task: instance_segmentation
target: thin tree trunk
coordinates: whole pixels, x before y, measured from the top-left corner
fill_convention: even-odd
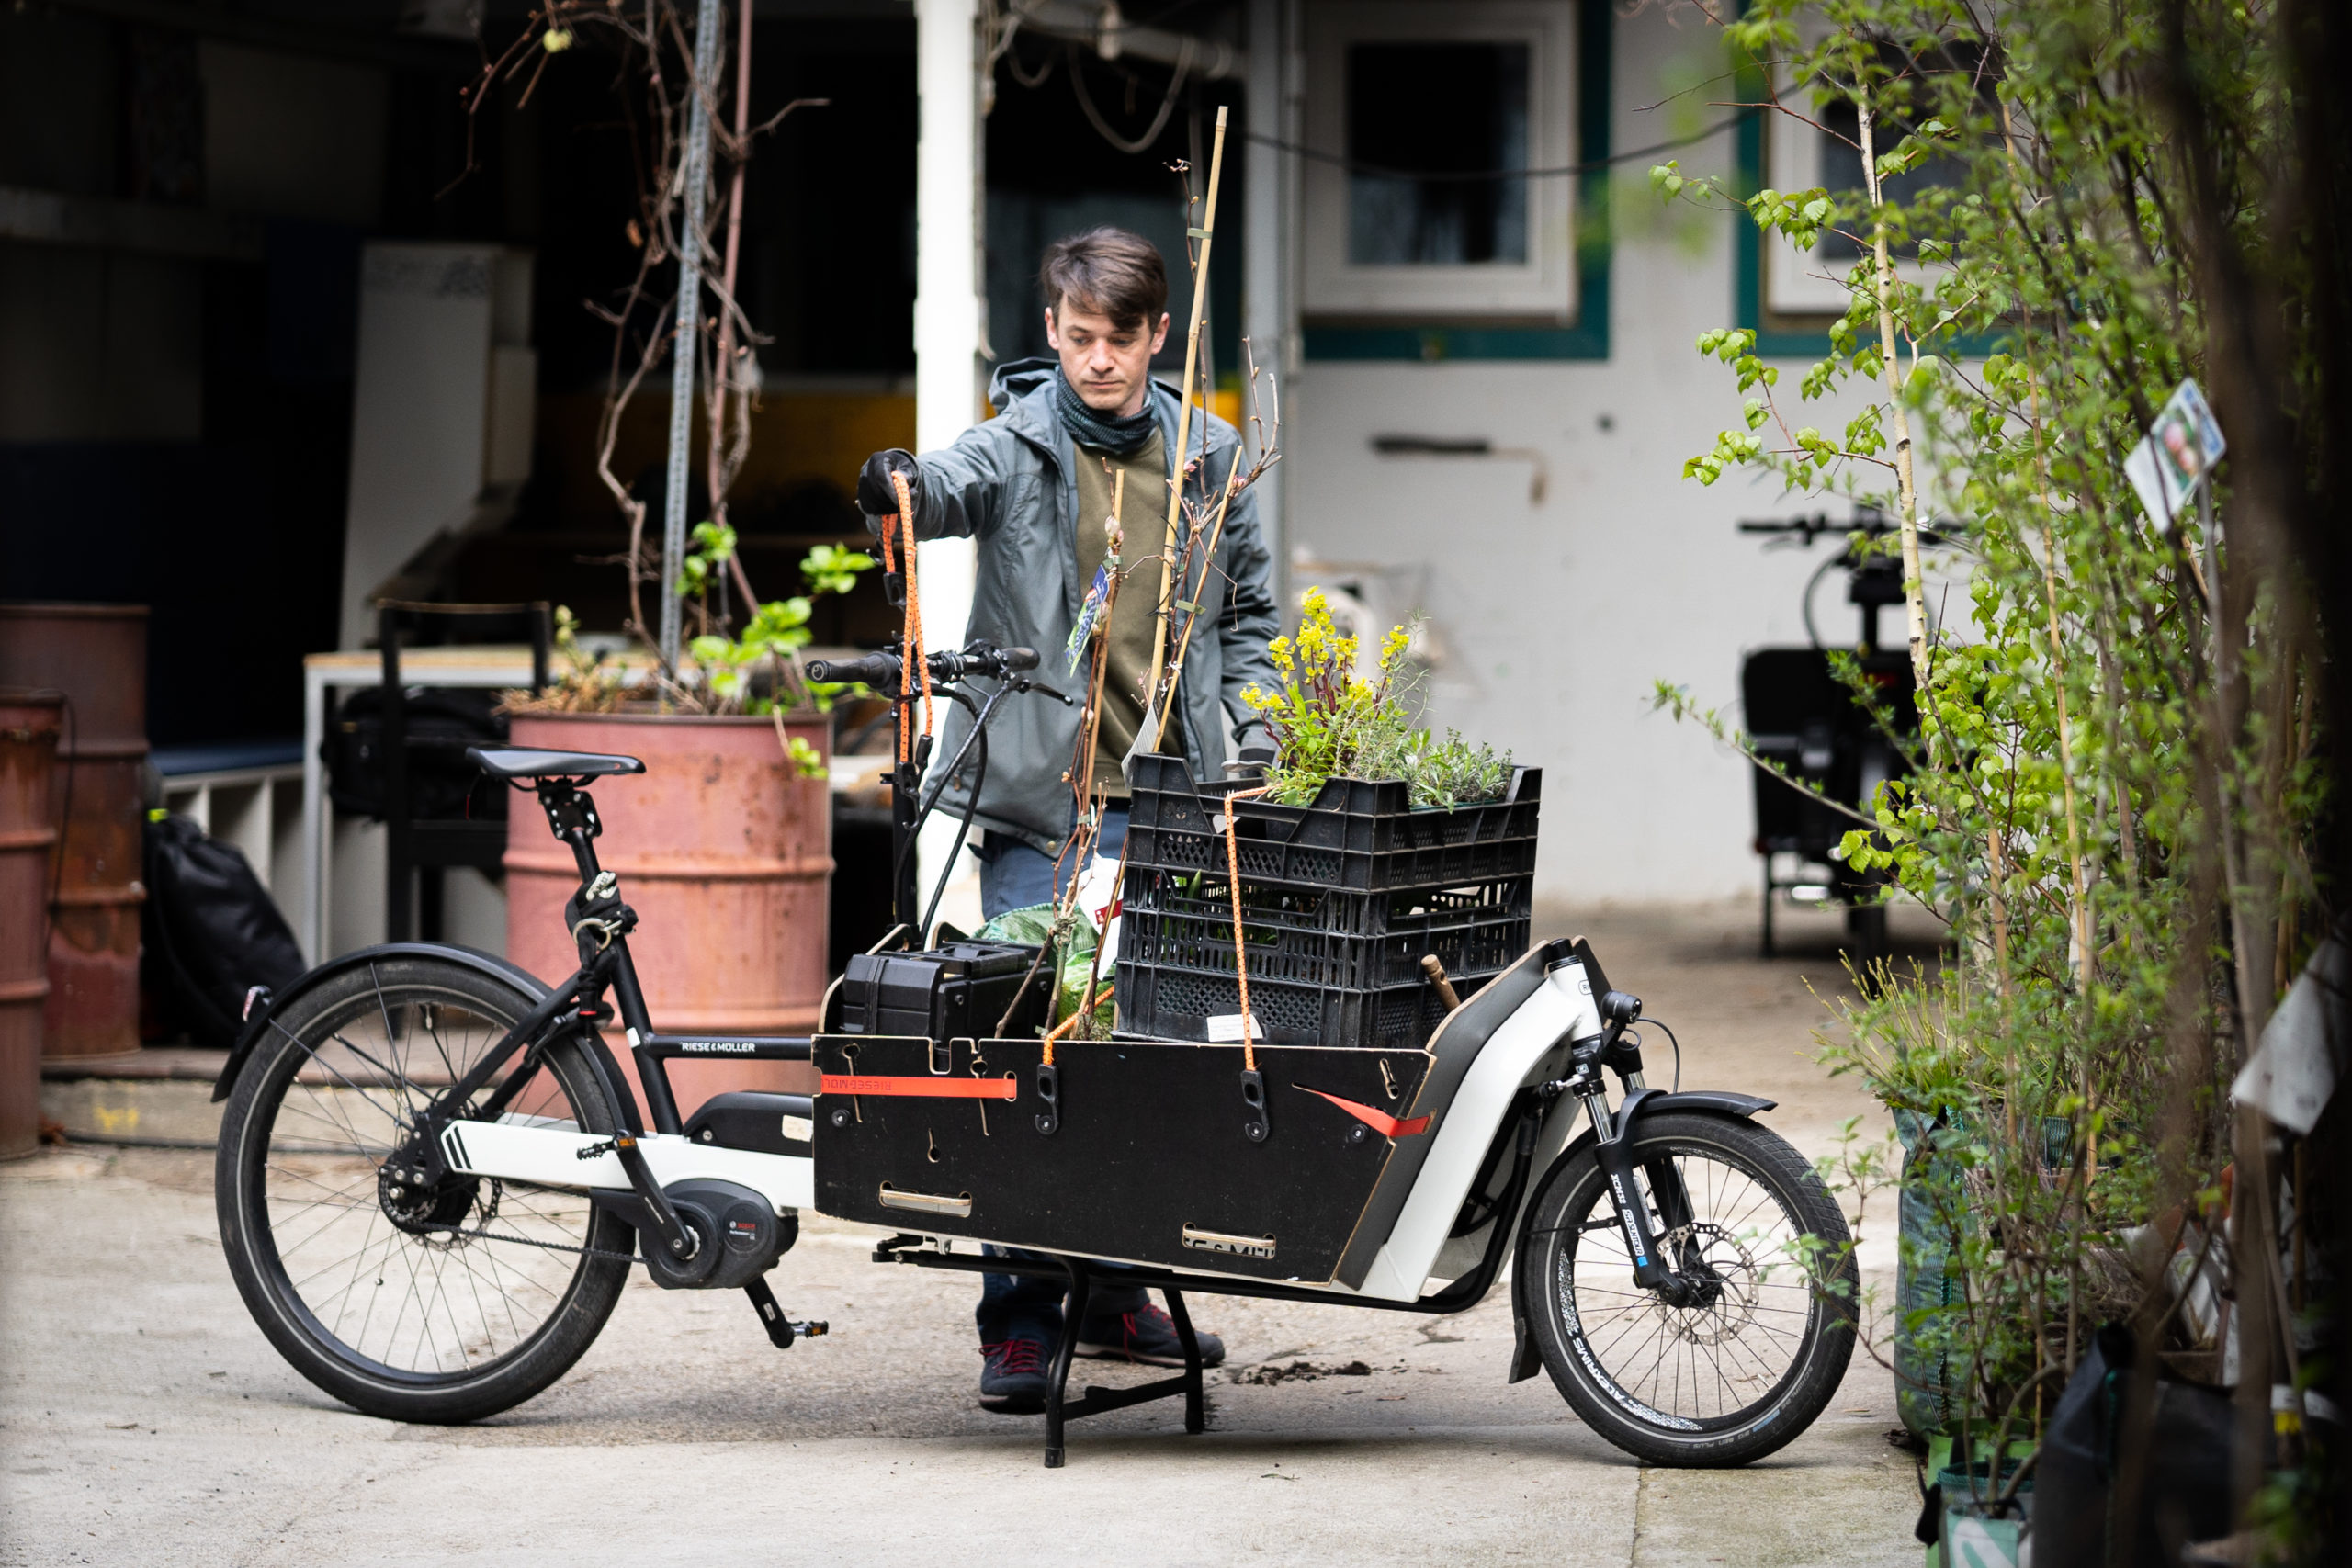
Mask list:
[[[1872,209],[1873,290],[1879,321],[1883,372],[1894,430],[1908,645],[1916,685],[1916,700],[1924,719],[1931,712],[1930,674],[1910,421],[1902,400],[1893,301],[1894,280],[1882,186],[1875,165],[1874,118],[1865,93],[1858,89],[1854,95],[1867,196]]]

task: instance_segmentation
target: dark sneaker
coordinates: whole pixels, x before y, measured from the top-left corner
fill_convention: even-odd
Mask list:
[[[984,1409],[1004,1414],[1035,1414],[1044,1411],[1048,1385],[1047,1347],[1039,1339],[1014,1337],[979,1347],[986,1360],[980,1381],[980,1404]]]
[[[1157,1306],[1149,1306],[1114,1317],[1089,1320],[1082,1325],[1074,1354],[1084,1357],[1125,1360],[1181,1368],[1185,1362],[1182,1347],[1170,1317]],[[1204,1367],[1220,1366],[1227,1353],[1218,1336],[1196,1329],[1195,1336]]]

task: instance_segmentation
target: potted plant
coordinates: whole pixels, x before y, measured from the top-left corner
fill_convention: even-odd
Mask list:
[[[813,597],[848,591],[873,559],[855,548],[820,545],[801,562],[804,593],[763,601],[747,577],[728,516],[728,492],[748,453],[759,371],[751,350],[762,340],[735,301],[744,169],[753,135],[748,120],[750,27],[729,41],[712,11],[665,1],[628,8],[559,0],[536,10],[517,39],[487,62],[468,100],[477,110],[501,83],[532,82],[551,58],[581,47],[608,47],[620,56],[615,90],[630,99],[628,123],[641,140],[634,276],[616,299],[590,302],[614,327],[613,369],[599,424],[597,473],[628,521],[628,635],[641,651],[625,662],[585,652],[571,614],[560,611],[558,678],[545,693],[509,694],[514,745],[636,755],[648,772],[597,792],[607,832],[601,856],[645,921],[633,938],[651,1015],[664,1030],[709,1034],[805,1034],[816,1027],[825,989],[831,857],[829,691],[810,685],[799,666]],[[534,810],[514,812],[507,847],[509,957],[537,975],[562,975],[577,962],[560,912],[578,885],[573,863]],[[648,503],[613,471],[623,416],[641,384],[660,368],[670,371],[673,408],[703,393],[705,514],[685,528],[690,421],[673,419],[660,544],[647,537]],[[815,1077],[804,1065],[679,1063],[672,1076],[682,1112],[722,1087],[812,1090]],[[732,63],[732,130],[718,122]],[[717,202],[718,166],[728,168],[729,201]]]

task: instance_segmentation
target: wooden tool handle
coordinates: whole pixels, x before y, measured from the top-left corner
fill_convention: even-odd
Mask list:
[[[1419,962],[1421,968],[1430,980],[1449,1012],[1461,1005],[1459,998],[1449,979],[1444,966],[1435,954],[1424,954]]]

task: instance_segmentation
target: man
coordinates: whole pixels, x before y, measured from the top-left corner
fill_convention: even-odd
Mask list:
[[[1175,474],[1179,398],[1148,374],[1168,333],[1166,268],[1150,242],[1125,231],[1101,227],[1052,243],[1039,269],[1048,340],[1057,355],[1000,367],[989,391],[998,417],[969,429],[946,449],[917,457],[899,449],[875,454],[859,478],[858,504],[873,518],[896,513],[894,473],[909,480],[917,537],[971,536],[978,541],[977,580],[968,635],[1045,653],[1050,681],[1105,549],[1118,470],[1125,469],[1123,581],[1108,629],[1108,660],[1094,773],[1098,792],[1109,795],[1098,849],[1115,858],[1125,840],[1128,790],[1120,764],[1142,731],[1162,582],[1168,488]],[[1197,777],[1223,776],[1228,718],[1242,761],[1272,760],[1261,721],[1240,699],[1245,687],[1276,685],[1267,647],[1279,629],[1267,553],[1250,492],[1234,500],[1210,570],[1193,567],[1176,599],[1195,596],[1201,616],[1157,750],[1185,755]],[[1070,773],[1081,718],[1077,708],[1036,697],[1006,703],[989,727],[988,767],[975,803],[967,776],[950,781],[941,810],[974,813],[985,915],[1046,902],[1058,894],[1057,865],[1077,825]],[[1061,1329],[1063,1288],[1052,1281],[988,1274],[977,1316],[985,1360],[980,1400],[988,1409],[1023,1413],[1041,1410],[1051,1354]],[[1171,1323],[1141,1289],[1097,1281],[1075,1350],[1081,1355],[1181,1365],[1182,1353]],[[1216,496],[1241,451],[1235,428],[1196,408],[1186,441],[1188,501]],[[934,756],[954,758],[971,719],[951,705]],[[1199,1335],[1204,1362],[1222,1361],[1222,1342]],[[1164,656],[1173,660],[1182,619],[1166,638]]]

